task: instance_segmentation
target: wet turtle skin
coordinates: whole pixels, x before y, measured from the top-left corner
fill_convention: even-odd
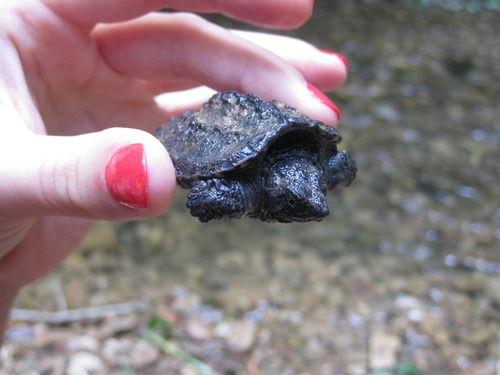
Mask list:
[[[312,120],[295,109],[278,101],[266,102],[251,94],[246,95],[233,91],[216,94],[197,111],[188,110],[183,115],[171,118],[169,122],[156,130],[155,135],[168,150],[176,170],[178,185],[189,190],[187,205],[193,215],[201,221],[236,219],[246,216],[269,222],[297,222],[320,221],[329,214],[326,192],[341,186],[348,186],[355,177],[357,169],[347,152],[337,150],[337,145],[342,139],[337,130],[318,121]]]

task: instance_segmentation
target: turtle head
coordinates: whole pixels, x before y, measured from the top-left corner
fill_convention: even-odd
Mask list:
[[[319,167],[314,161],[304,157],[293,155],[277,161],[270,166],[267,177],[264,183],[264,189],[260,215],[261,220],[273,222],[297,222],[320,221],[329,214],[329,211],[326,198],[327,185],[323,173],[323,169]]]
[[[347,151],[342,151],[337,153],[329,160],[326,174],[326,178],[328,186],[328,190],[332,190],[336,188],[336,187],[349,186],[354,179],[356,175],[357,170],[356,166],[354,162],[350,157]]]

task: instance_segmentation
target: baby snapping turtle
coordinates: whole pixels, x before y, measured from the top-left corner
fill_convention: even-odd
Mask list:
[[[246,95],[233,91],[216,94],[197,111],[188,110],[181,116],[171,118],[169,122],[156,130],[155,135],[168,150],[176,170],[178,183],[181,187],[191,189],[188,195],[187,208],[201,221],[236,219],[247,216],[267,222],[297,222],[320,221],[329,214],[326,192],[340,186],[348,186],[355,177],[357,168],[346,151],[338,152],[336,145],[342,140],[337,130],[318,121],[312,120],[295,109],[278,101],[266,102],[252,94]]]

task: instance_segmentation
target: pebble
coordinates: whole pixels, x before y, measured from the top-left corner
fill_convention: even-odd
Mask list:
[[[370,367],[374,370],[383,370],[392,369],[396,367],[398,363],[397,357],[401,346],[400,340],[397,336],[390,334],[380,332],[376,332],[370,339],[370,350],[369,355]]]
[[[66,365],[66,355],[55,355],[53,356],[45,356],[41,359],[40,363],[36,366],[38,371],[42,374],[59,375],[65,375]]]
[[[102,375],[106,374],[105,366],[102,360],[97,355],[88,352],[82,351],[83,352],[78,352],[72,355],[70,359],[66,374],[69,375]]]
[[[189,337],[194,340],[198,341],[202,341],[211,338],[211,330],[209,325],[199,319],[193,318],[186,323],[186,332]]]
[[[67,350],[70,352],[78,352],[82,351],[95,352],[99,350],[99,344],[98,340],[94,337],[87,335],[77,336],[70,339],[67,343]]]
[[[396,297],[395,302],[395,304],[398,308],[403,309],[414,309],[421,308],[422,305],[418,298],[404,294],[400,294]]]
[[[500,278],[498,277],[485,277],[485,290],[486,298],[497,304],[500,304]]]
[[[31,339],[32,339],[33,335],[33,331],[32,327],[26,324],[22,324],[22,325],[12,327],[12,328],[6,331],[5,336],[5,340],[7,340],[13,342],[26,342]]]
[[[375,112],[378,117],[384,120],[391,122],[398,122],[400,119],[400,115],[401,117],[400,111],[393,104],[383,103],[376,107],[375,108]]]
[[[146,341],[141,339],[134,344],[131,349],[130,354],[130,359],[134,368],[142,368],[152,364],[156,362],[160,356],[160,352],[158,348],[150,343]]]
[[[181,369],[181,375],[198,375],[198,372],[191,368],[186,365]]]
[[[229,348],[234,353],[243,353],[249,350],[255,343],[257,335],[257,325],[255,321],[247,320],[243,320],[239,321],[222,323],[216,328],[220,336],[224,337]]]
[[[129,355],[131,351],[133,345],[133,341],[128,338],[109,338],[104,341],[100,354],[101,353],[104,359],[109,363],[115,366],[130,366],[130,359]]]

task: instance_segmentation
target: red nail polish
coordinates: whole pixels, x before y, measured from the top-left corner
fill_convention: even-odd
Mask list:
[[[139,143],[124,146],[118,149],[111,157],[105,169],[105,179],[108,190],[113,198],[119,203],[127,207],[137,209],[144,209],[148,208],[148,186],[147,165],[144,150],[144,146]]]
[[[307,87],[310,92],[312,96],[320,102],[332,109],[336,114],[337,115],[337,119],[340,119],[341,115],[340,116],[340,111],[336,105],[323,93],[315,87],[309,83],[307,83]]]
[[[319,49],[320,52],[331,55],[335,56],[340,59],[343,63],[345,67],[346,71],[350,70],[349,69],[349,65],[348,61],[346,57],[340,54],[330,51],[322,49]]]

